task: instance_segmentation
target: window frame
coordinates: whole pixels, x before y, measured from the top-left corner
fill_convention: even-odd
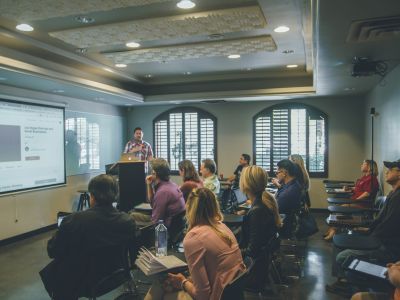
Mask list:
[[[288,147],[289,156],[290,154],[291,143],[290,136],[291,121],[290,112],[291,109],[306,109],[306,152],[307,158],[305,162],[305,165],[311,179],[312,178],[327,178],[329,173],[329,167],[328,163],[329,153],[328,121],[328,117],[326,113],[315,107],[306,104],[289,102],[290,103],[276,104],[271,106],[264,109],[253,116],[253,121],[252,125],[253,131],[253,152],[254,164],[257,164],[256,147],[256,120],[261,117],[271,116],[271,132],[272,130],[272,114],[273,110],[278,109],[289,109],[288,126],[289,130]],[[325,147],[324,156],[324,165],[325,167],[323,172],[309,172],[309,132],[310,128],[309,121],[310,112],[314,113],[313,114],[322,116],[324,120]],[[270,160],[271,170],[266,170],[270,176],[274,176],[273,165],[273,155],[271,155]],[[271,148],[273,139],[271,134]]]
[[[217,150],[217,118],[209,112],[203,109],[196,107],[186,106],[181,107],[177,107],[167,110],[163,112],[153,119],[153,141],[154,149],[153,153],[154,157],[157,151],[156,136],[156,123],[160,121],[167,121],[167,160],[170,165],[170,126],[169,118],[170,120],[170,114],[178,113],[182,113],[183,116],[182,121],[182,125],[183,139],[185,135],[185,122],[184,113],[198,113],[198,126],[197,137],[199,142],[197,156],[198,154],[198,161],[197,170],[200,170],[201,158],[201,153],[200,148],[201,144],[200,133],[201,128],[200,125],[200,119],[211,119],[213,122],[213,129],[214,139],[213,143],[214,151],[214,156],[213,158],[218,167]],[[171,175],[179,175],[179,170],[171,170]],[[185,143],[183,143],[182,148],[183,153],[185,153]],[[186,159],[184,155],[182,159]]]

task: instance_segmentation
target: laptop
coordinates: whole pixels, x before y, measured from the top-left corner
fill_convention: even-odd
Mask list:
[[[141,160],[137,157],[136,157],[134,153],[122,153],[120,158],[119,162],[128,162],[135,161],[139,161]]]

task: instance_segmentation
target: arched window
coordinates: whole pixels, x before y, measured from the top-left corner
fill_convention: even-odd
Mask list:
[[[166,111],[155,118],[153,122],[154,130],[154,139],[155,157],[161,157],[166,159],[170,162],[171,171],[178,171],[178,162],[185,159],[191,160],[195,166],[199,167],[203,159],[210,158],[216,161],[216,118],[209,113],[201,109],[192,107],[181,107]]]
[[[285,159],[291,154],[298,154],[302,155],[307,169],[311,177],[327,177],[328,173],[328,156],[327,115],[321,111],[308,105],[293,103],[287,103],[285,104],[279,104],[268,108],[255,115],[253,119],[253,147],[254,163],[266,169],[271,175],[276,169],[276,165],[280,160]]]

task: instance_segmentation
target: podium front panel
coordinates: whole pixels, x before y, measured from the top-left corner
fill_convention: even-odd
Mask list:
[[[133,162],[119,163],[119,196],[120,200],[119,206],[120,210],[127,212],[131,210],[135,206],[146,201],[145,164],[147,162],[139,161],[137,162]]]

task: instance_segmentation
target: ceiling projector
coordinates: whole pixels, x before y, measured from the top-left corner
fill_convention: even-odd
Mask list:
[[[351,76],[355,77],[359,77],[370,76],[377,74],[381,75],[385,73],[387,68],[386,64],[382,61],[372,61],[370,60],[366,57],[354,57],[353,62],[353,68],[351,74]]]

